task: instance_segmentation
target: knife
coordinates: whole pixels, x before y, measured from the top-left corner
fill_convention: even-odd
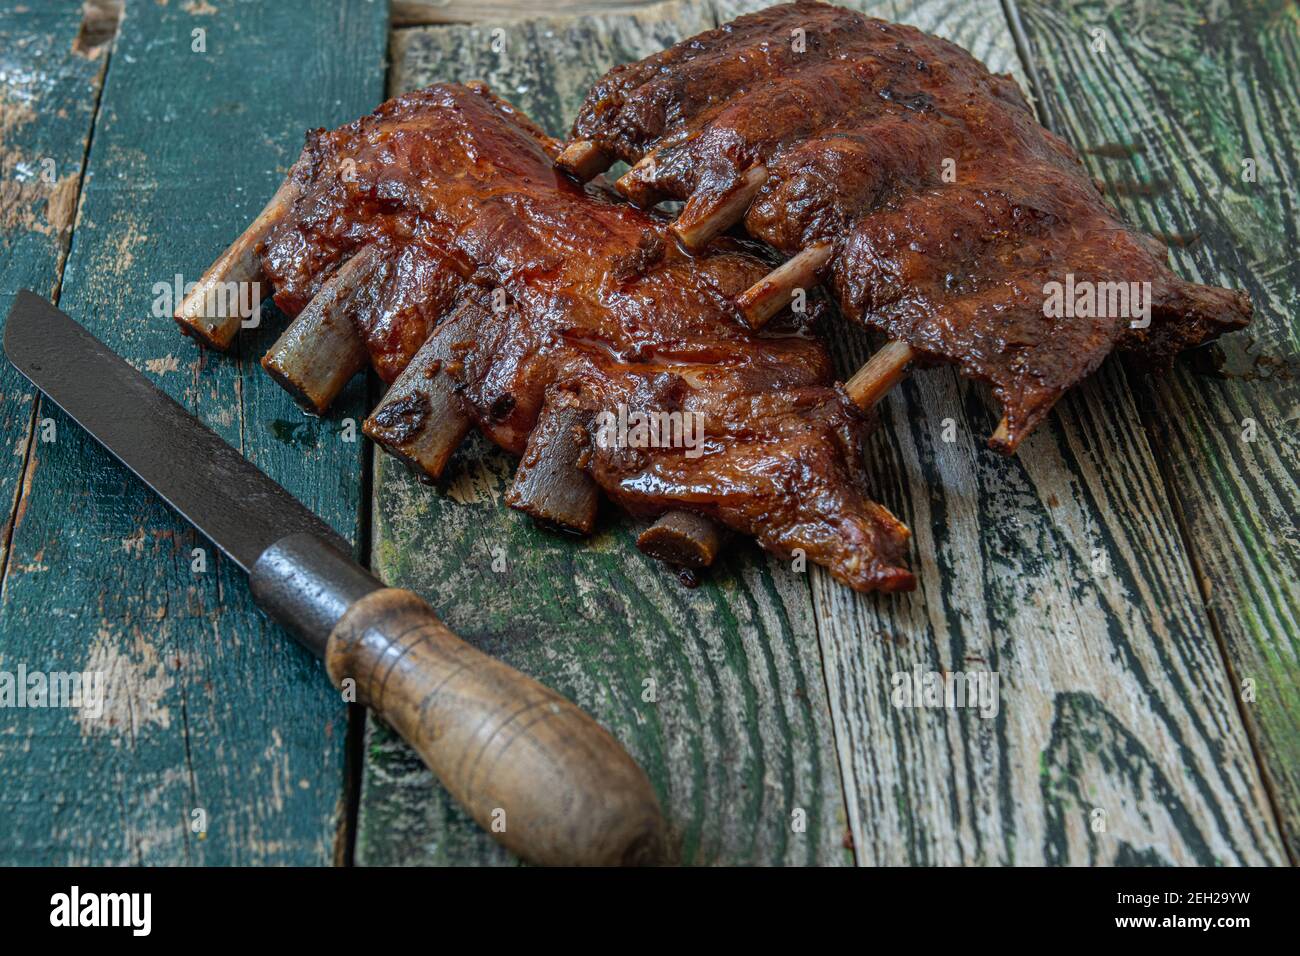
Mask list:
[[[251,591],[258,605],[322,660],[335,687],[348,689],[398,731],[475,820],[509,849],[530,862],[552,865],[611,865],[657,863],[663,848],[663,821],[655,794],[642,770],[611,735],[571,701],[457,638],[416,593],[387,587],[348,556],[349,546],[324,522],[66,314],[25,289],[15,297],[4,333],[4,353],[22,374],[249,575]]]

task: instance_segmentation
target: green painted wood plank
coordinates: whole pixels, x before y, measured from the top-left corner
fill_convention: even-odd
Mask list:
[[[1209,611],[1232,664],[1233,684],[1223,690],[1239,703],[1255,734],[1293,859],[1300,858],[1300,490],[1300,380],[1300,233],[1300,12],[1288,1],[1202,4],[1158,0],[1109,8],[1086,2],[1018,2],[1025,39],[1045,87],[1041,103],[1050,122],[1075,142],[1123,147],[1084,157],[1129,219],[1154,232],[1197,238],[1173,247],[1172,260],[1182,275],[1247,289],[1257,308],[1251,328],[1182,360],[1174,374],[1158,380],[1131,373],[1136,400],[1190,544]],[[1092,51],[1093,31],[1100,31],[1107,49]],[[1154,184],[1152,191],[1124,188],[1133,183]],[[1247,159],[1255,164],[1254,182],[1247,177]]]
[[[872,491],[914,530],[918,592],[899,596],[858,596],[812,568],[815,607],[858,861],[865,864],[1277,863],[1283,856],[1263,788],[1134,399],[1119,369],[1110,364],[1065,401],[1015,458],[1004,459],[982,444],[995,424],[985,392],[945,368],[918,372],[892,393],[882,407],[883,423],[866,448]],[[993,69],[1027,82],[1008,26],[998,5],[934,0],[846,4],[948,37],[972,50]],[[916,673],[997,673],[1000,691],[996,716],[984,720],[969,710],[895,706],[895,676]],[[868,338],[841,325],[839,369],[848,374],[870,353]],[[763,3],[718,2],[727,17]]]
[[[6,825],[0,863],[301,864],[330,862],[341,814],[347,712],[317,664],[254,609],[241,576],[58,413],[42,409],[57,425],[57,442],[34,446],[0,609],[0,641],[5,669],[101,671],[108,679],[107,706],[99,720],[65,709],[3,711],[0,756],[10,782],[0,795]],[[234,358],[201,354],[166,318],[151,315],[156,284],[197,275],[256,213],[296,156],[305,128],[348,121],[382,97],[387,24],[385,3],[352,0],[337,5],[326,18],[307,0],[268,3],[210,0],[203,4],[130,3],[111,59],[88,163],[84,197],[64,278],[63,306],[351,539],[357,535],[362,493],[361,444],[341,442],[338,420],[305,423],[290,401],[255,365],[276,331],[273,317],[244,337]],[[342,401],[340,415],[360,415],[363,383],[356,382]],[[190,570],[194,547],[207,549],[207,573]],[[191,831],[193,810],[206,811],[206,833]],[[196,30],[202,30],[206,51],[195,51]]]
[[[374,563],[386,579],[425,594],[457,632],[577,701],[621,739],[650,775],[663,802],[681,862],[835,864],[852,861],[843,843],[846,825],[806,576],[789,573],[748,544],[733,547],[708,581],[692,592],[635,550],[631,524],[605,509],[598,534],[586,543],[547,534],[504,506],[503,494],[515,466],[509,457],[472,440],[452,464],[445,488],[430,490],[382,455],[376,462]],[[399,32],[394,43],[394,91],[442,80],[484,79],[555,133],[563,133],[589,83],[614,63],[642,55],[710,25],[696,6],[676,3],[639,16],[496,24]],[[370,731],[358,826],[357,863],[507,864],[513,861],[452,806],[410,750],[377,724]],[[489,48],[497,28],[506,46],[499,55]],[[643,699],[650,680],[656,700]]]
[[[94,57],[73,50],[82,16],[77,0],[61,0],[32,7],[8,6],[0,11],[0,309],[6,314],[15,292],[25,287],[55,297],[69,241],[87,143],[93,121],[97,93],[107,57],[102,49]],[[0,363],[0,499],[7,510],[4,527],[0,529],[0,568],[7,559],[9,538],[19,485],[31,433],[33,407],[31,386],[7,363]]]

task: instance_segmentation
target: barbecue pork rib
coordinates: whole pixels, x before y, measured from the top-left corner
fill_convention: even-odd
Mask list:
[[[1169,271],[1163,244],[1126,226],[1106,204],[1069,145],[1038,124],[1014,80],[992,73],[960,47],[926,33],[825,4],[798,2],[753,13],[638,62],[616,67],[593,87],[573,127],[573,143],[605,157],[588,168],[567,164],[581,179],[615,157],[636,165],[616,183],[621,193],[643,207],[667,198],[688,200],[674,229],[680,237],[763,183],[743,217],[747,232],[789,256],[828,242],[833,246],[825,274],[844,314],[909,345],[925,359],[956,363],[964,374],[990,383],[1005,413],[993,446],[1010,453],[1067,389],[1092,372],[1113,348],[1139,355],[1154,366],[1167,365],[1176,352],[1248,323],[1252,305],[1243,293],[1185,282]],[[1049,304],[1052,282],[1078,291],[1080,309]],[[1149,325],[1145,328],[1136,302],[1116,307],[1149,282]],[[1099,295],[1102,308],[1088,307],[1087,294]]]
[[[793,315],[770,334],[755,334],[736,319],[731,301],[771,267],[735,242],[723,242],[696,259],[676,249],[663,222],[592,186],[577,186],[553,166],[560,144],[483,86],[447,84],[403,95],[339,130],[314,132],[292,174],[294,200],[261,245],[261,266],[280,308],[294,316],[317,301],[343,302],[380,376],[396,384],[365,426],[368,436],[435,473],[450,452],[445,440],[431,459],[406,452],[421,434],[449,428],[447,418],[471,420],[490,440],[524,458],[520,473],[536,477],[544,462],[568,461],[627,511],[646,518],[677,509],[708,517],[787,557],[799,550],[856,590],[910,590],[915,580],[900,564],[911,532],[862,492],[861,436],[866,420],[835,385],[827,351]],[[619,409],[700,422],[696,446],[641,447],[597,426],[619,420]],[[552,492],[566,494],[566,483],[551,476]],[[517,476],[510,503],[524,496]]]

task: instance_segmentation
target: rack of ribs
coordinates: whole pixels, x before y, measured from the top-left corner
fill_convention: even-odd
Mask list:
[[[229,347],[242,321],[212,293],[228,282],[269,282],[277,305],[293,319],[262,363],[310,412],[323,413],[350,377],[369,364],[392,387],[364,425],[366,435],[427,475],[437,477],[471,426],[522,459],[506,500],[542,521],[580,534],[592,530],[599,489],[632,514],[655,522],[638,540],[642,550],[681,566],[708,565],[720,547],[720,526],[752,536],[783,557],[801,554],[859,591],[911,589],[914,576],[900,565],[910,532],[862,491],[861,443],[866,418],[834,383],[829,357],[804,320],[788,314],[760,333],[740,322],[733,300],[771,268],[736,241],[721,241],[696,258],[679,251],[663,220],[628,206],[602,187],[577,185],[554,166],[561,145],[481,85],[437,85],[390,100],[372,114],[337,130],[310,132],[304,152],[264,211],[202,278],[176,312],[181,328],[211,347]],[[694,425],[692,445],[670,437]]]
[[[671,230],[682,245],[697,251],[737,224],[791,259],[740,296],[738,305],[754,328],[788,303],[793,291],[825,279],[845,316],[886,334],[891,341],[846,386],[856,402],[867,407],[897,380],[912,360],[955,363],[965,375],[990,383],[1004,414],[989,444],[1010,454],[1068,389],[1095,370],[1113,349],[1135,354],[1155,368],[1168,364],[1176,352],[1247,324],[1252,306],[1243,293],[1186,282],[1171,272],[1163,244],[1126,226],[1107,205],[1069,145],[1039,124],[1013,79],[992,73],[960,47],[922,32],[821,3],[798,2],[757,12],[605,74],[587,96],[559,165],[583,182],[621,159],[634,165],[615,185],[626,198],[647,209],[667,198],[687,201]]]

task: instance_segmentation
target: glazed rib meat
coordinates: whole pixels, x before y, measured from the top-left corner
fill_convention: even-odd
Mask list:
[[[609,73],[592,89],[573,127],[573,136],[636,166],[617,183],[623,195],[646,207],[666,198],[688,200],[677,225],[682,236],[744,190],[747,174],[767,172],[761,189],[743,217],[748,233],[790,256],[821,243],[834,244],[825,275],[844,314],[909,345],[924,358],[956,363],[966,375],[991,383],[1005,415],[993,446],[1011,452],[1065,391],[1095,369],[1113,348],[1136,353],[1155,366],[1167,364],[1175,352],[1246,324],[1252,309],[1244,293],[1185,282],[1169,271],[1163,244],[1126,226],[1107,205],[1068,144],[1038,124],[1013,79],[992,74],[968,53],[943,39],[826,4],[801,2],[765,9]]]
[[[793,315],[769,333],[754,333],[737,320],[730,302],[771,267],[735,242],[723,242],[696,259],[677,249],[663,222],[595,188],[578,186],[553,167],[559,144],[482,86],[438,85],[390,100],[371,115],[332,132],[316,131],[293,173],[294,202],[261,246],[261,266],[279,305],[291,315],[343,300],[376,370],[395,385],[365,427],[368,434],[432,473],[440,469],[445,444],[430,458],[410,449],[469,420],[500,446],[525,457],[520,472],[535,475],[547,461],[570,460],[613,500],[640,517],[677,509],[703,516],[755,538],[778,555],[802,552],[854,588],[894,590],[913,587],[913,576],[900,566],[909,531],[862,492],[860,441],[865,419],[836,386],[826,350]],[[638,412],[697,426],[693,448],[664,432],[656,445],[621,434],[616,423]],[[518,476],[511,502],[523,497]]]

